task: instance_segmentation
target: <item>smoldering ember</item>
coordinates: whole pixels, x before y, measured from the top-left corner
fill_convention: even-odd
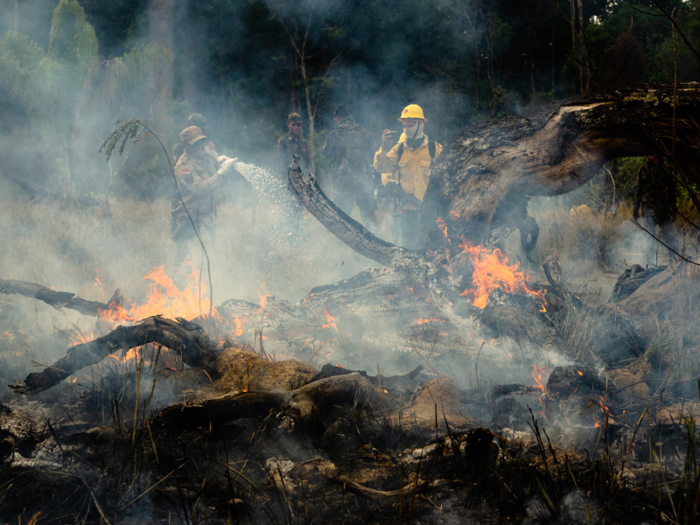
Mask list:
[[[16,0],[0,4],[0,379],[0,524],[468,523],[581,524],[697,523],[700,512],[700,133],[700,5],[697,0],[514,2],[250,0],[151,1]]]

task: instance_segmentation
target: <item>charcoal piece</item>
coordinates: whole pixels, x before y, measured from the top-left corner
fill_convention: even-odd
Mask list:
[[[547,385],[547,389],[549,393],[557,397],[564,398],[576,393],[602,393],[606,391],[606,385],[605,378],[601,378],[596,370],[590,367],[579,365],[571,365],[563,367],[556,367],[550,375]]]

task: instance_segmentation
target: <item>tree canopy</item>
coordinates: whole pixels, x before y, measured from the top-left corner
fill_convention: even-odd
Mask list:
[[[35,115],[36,110],[64,130],[73,128],[90,70],[119,56],[128,69],[128,80],[119,86],[128,93],[117,107],[135,117],[160,120],[166,141],[173,142],[191,110],[206,115],[218,147],[263,165],[291,110],[301,112],[308,124],[306,93],[317,110],[315,124],[319,146],[337,105],[348,104],[358,120],[375,134],[394,125],[401,108],[410,102],[422,105],[430,121],[426,131],[438,141],[448,143],[462,127],[478,119],[523,114],[548,101],[576,94],[629,86],[638,82],[700,79],[700,59],[687,43],[700,48],[700,0],[643,0],[639,1],[579,0],[554,4],[540,0],[350,0],[248,0],[244,2],[232,0],[112,0],[24,0],[0,2],[0,66],[3,115]],[[135,100],[159,91],[142,87],[164,82],[156,105]],[[657,16],[664,10],[676,18],[683,35],[673,34],[666,19]],[[159,52],[147,47],[163,41],[163,30],[172,49]],[[153,76],[155,63],[169,71]],[[110,130],[113,121],[101,123],[102,133]]]

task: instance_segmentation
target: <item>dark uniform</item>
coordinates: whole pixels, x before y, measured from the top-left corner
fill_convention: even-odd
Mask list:
[[[307,174],[310,166],[310,160],[306,142],[301,134],[296,138],[289,132],[279,139],[275,147],[275,165],[277,174],[283,176],[286,181],[288,168],[295,154],[300,157],[302,170]]]
[[[644,228],[654,234],[657,224],[661,230],[663,242],[678,252],[673,223],[678,213],[677,202],[677,190],[675,178],[671,168],[664,160],[659,160],[657,164],[647,158],[638,172],[633,215],[635,220],[639,218],[640,207]],[[647,261],[655,264],[655,247],[653,243],[649,243],[649,248],[647,252]],[[674,254],[669,251],[669,257],[673,260]]]
[[[373,156],[376,146],[371,135],[365,128],[354,122],[352,116],[348,116],[337,124],[336,129],[330,132],[324,151],[324,156],[328,159],[331,178],[330,184],[334,191],[334,203],[349,216],[354,204],[357,204],[362,216],[363,223],[371,229],[377,231],[378,227],[375,215],[376,209],[376,201],[374,197],[375,184],[374,179]]]
[[[301,116],[297,113],[291,113],[287,118],[288,133],[279,139],[275,147],[274,158],[274,169],[275,175],[284,181],[288,181],[288,169],[294,155],[298,155],[300,159],[300,164],[305,173],[309,174],[310,160],[306,142],[303,137]],[[301,226],[303,208],[296,198],[288,203],[285,212],[285,228],[288,233],[286,237],[288,242],[295,243]],[[296,134],[292,133],[293,128],[297,130]]]

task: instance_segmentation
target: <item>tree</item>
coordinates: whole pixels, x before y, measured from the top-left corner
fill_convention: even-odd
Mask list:
[[[318,32],[314,19],[320,6],[316,0],[312,0],[307,7],[308,15],[303,37],[299,37],[297,2],[293,0],[288,14],[289,20],[285,20],[281,7],[277,8],[276,13],[289,38],[295,57],[292,63],[292,100],[294,104],[295,94],[294,75],[297,64],[301,75],[301,82],[304,92],[305,105],[309,123],[309,143],[311,166],[312,172],[316,173],[316,118],[320,102],[325,90],[333,84],[329,76],[333,67],[337,62],[342,54],[342,48],[325,66],[325,73],[321,76],[313,78],[308,63],[318,55],[323,55],[323,51],[310,52],[313,37],[318,38],[320,36],[311,34],[312,30]],[[333,27],[325,27],[321,30],[332,38],[343,37],[343,31]]]

